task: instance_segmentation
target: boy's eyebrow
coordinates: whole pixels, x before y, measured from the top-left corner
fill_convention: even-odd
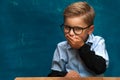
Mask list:
[[[91,25],[89,25],[85,27],[82,27],[82,26],[69,26],[69,25],[65,25],[65,26],[68,26],[68,27],[76,27],[76,28],[86,29],[86,28],[89,28]],[[63,24],[64,25],[64,24]]]

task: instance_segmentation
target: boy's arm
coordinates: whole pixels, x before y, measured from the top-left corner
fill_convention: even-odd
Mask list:
[[[95,54],[95,52],[90,50],[90,48],[91,46],[87,44],[85,44],[79,49],[80,53],[81,54],[79,54],[81,58],[84,62],[85,64],[88,68],[89,69],[95,73],[97,74],[101,74],[105,72],[106,68],[106,62],[104,58]],[[101,45],[101,47],[102,47],[102,46]]]
[[[67,73],[64,68],[65,68],[65,62],[66,64],[65,58],[66,54],[65,56],[65,52],[61,47],[58,46],[60,45],[58,45],[54,53],[53,60],[52,61],[52,65],[51,69],[52,69],[50,73],[49,72],[48,77],[64,77]],[[62,58],[61,60],[61,56],[63,56],[64,56],[64,60],[63,57]],[[62,53],[64,54],[60,54],[60,52]]]
[[[72,70],[68,72],[63,72],[55,71],[51,70],[53,71],[47,76],[50,77],[80,77],[79,73],[73,70]]]
[[[48,77],[64,77],[67,73],[68,72],[64,72],[60,71],[62,72],[58,71],[52,70],[50,74],[48,74]]]

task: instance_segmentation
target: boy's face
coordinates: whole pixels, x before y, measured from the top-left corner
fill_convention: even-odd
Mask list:
[[[66,38],[68,42],[71,46],[71,47],[76,48],[76,49],[82,47],[80,46],[84,45],[84,43],[87,39],[89,34],[91,34],[93,32],[94,28],[94,26],[92,25],[87,25],[84,21],[82,17],[67,17],[66,19],[65,17],[64,24],[64,33]],[[76,27],[78,28],[75,28]],[[81,29],[82,28],[84,29]]]

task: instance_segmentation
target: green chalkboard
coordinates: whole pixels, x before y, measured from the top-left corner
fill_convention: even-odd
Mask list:
[[[53,54],[56,47],[56,44],[61,41],[65,40],[64,36],[59,26],[63,22],[63,18],[62,14],[65,7],[73,2],[77,1],[81,1],[80,0],[53,0],[55,1],[49,0],[0,0],[0,80],[12,80],[16,77],[21,76],[27,76],[32,77],[39,76],[47,76],[47,75],[50,71],[51,63]],[[120,38],[119,39],[120,30],[120,20],[119,22],[120,16],[120,1],[118,0],[82,0],[82,1],[86,1],[93,6],[96,12],[95,25],[95,29],[94,34],[99,35],[105,38],[106,42],[106,46],[108,50],[110,60],[110,64],[106,72],[105,71],[105,76],[120,76],[120,66],[119,59],[120,53],[119,55],[120,43],[119,44]]]

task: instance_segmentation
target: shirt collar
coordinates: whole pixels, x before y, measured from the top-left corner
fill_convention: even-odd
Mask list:
[[[93,43],[93,39],[94,35],[92,34],[90,34],[86,42],[87,43]]]

